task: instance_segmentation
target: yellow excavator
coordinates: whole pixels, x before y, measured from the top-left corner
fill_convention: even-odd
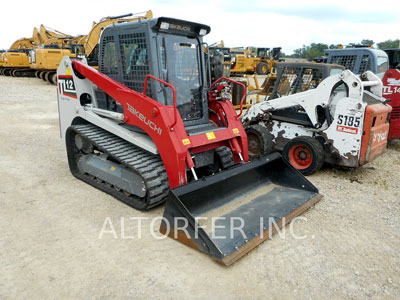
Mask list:
[[[31,63],[29,53],[40,45],[51,39],[65,37],[69,36],[56,30],[51,29],[43,25],[41,25],[39,30],[35,27],[33,31],[32,38],[23,38],[16,41],[12,44],[9,50],[3,53],[3,68],[0,73],[3,75],[10,76],[19,77],[23,76],[30,77],[34,76],[34,71],[30,67]]]
[[[17,64],[21,65],[25,65],[26,61],[24,59],[25,53],[26,52],[18,49],[24,49],[33,47],[41,43],[41,39],[40,34],[36,26],[33,31],[33,38],[22,38],[15,41],[11,46],[8,51],[3,49],[0,50],[0,75],[3,75],[4,67],[5,69],[4,59],[8,60],[7,66]],[[4,54],[7,52],[12,52],[12,54]]]
[[[3,68],[3,53],[6,51],[2,49],[0,49],[0,75]]]
[[[75,37],[59,37],[47,41],[42,45],[30,52],[31,68],[35,70],[35,76],[56,85],[57,80],[56,71],[63,57],[68,56],[72,58],[81,57],[86,57],[88,61],[89,65],[97,69],[98,63],[98,44],[101,33],[104,28],[112,24],[136,21],[147,19],[151,19],[153,16],[151,9],[143,15],[135,14],[129,14],[102,18],[98,23],[94,22],[91,30],[88,34]]]
[[[83,45],[78,42],[82,39],[82,35],[77,37],[54,38],[47,41],[38,47],[39,48],[34,49],[29,52],[30,64],[31,69],[34,70],[35,77],[45,80],[51,83],[56,83],[56,70],[63,56],[75,57],[84,56]]]
[[[55,64],[51,58],[55,55],[67,55],[70,53],[70,49],[66,46],[76,40],[82,36],[72,37],[71,35],[63,33],[57,30],[41,25],[40,35],[41,41],[40,45],[36,49],[32,49],[29,53],[30,68],[34,71],[35,77],[45,80],[49,81],[56,80],[48,75],[55,75],[45,71],[48,69],[52,69],[54,65],[56,69],[58,65],[57,63],[56,67]],[[37,61],[37,55],[40,59],[38,64]],[[49,56],[49,60],[45,59]],[[72,50],[75,52],[75,49]]]
[[[15,76],[14,74],[20,75],[27,70],[29,70],[29,63],[28,54],[29,50],[35,47],[34,38],[22,38],[15,41],[11,46],[9,50],[5,51],[1,54],[2,65],[0,65],[1,69],[0,70],[0,75]]]

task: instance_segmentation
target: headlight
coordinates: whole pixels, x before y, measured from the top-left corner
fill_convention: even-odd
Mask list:
[[[169,29],[169,23],[165,22],[161,22],[160,27],[160,29],[167,30]]]
[[[201,36],[203,36],[207,34],[207,30],[205,29],[200,29],[199,34]]]

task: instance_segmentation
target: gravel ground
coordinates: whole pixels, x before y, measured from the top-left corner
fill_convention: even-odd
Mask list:
[[[144,213],[136,211],[71,176],[68,168],[65,149],[59,136],[58,117],[55,87],[37,79],[0,77],[0,178],[0,295],[0,299],[44,299],[65,298],[180,299],[278,299],[282,298],[323,299],[329,298],[340,299],[400,299],[400,207],[399,203],[400,143],[391,143],[386,154],[369,164],[356,170],[333,167],[327,167],[309,178],[325,197],[304,215],[306,220],[296,222],[293,227],[296,235],[308,237],[300,240],[288,234],[283,238],[277,235],[228,268],[220,266],[208,257],[171,239],[158,240],[153,238],[148,227],[143,226],[142,239],[138,239],[137,224],[129,220],[130,217],[154,217],[162,215],[163,206]],[[108,232],[99,240],[99,234],[107,217],[114,224],[117,237]],[[122,239],[121,224],[124,220],[126,235],[135,235],[133,239]]]

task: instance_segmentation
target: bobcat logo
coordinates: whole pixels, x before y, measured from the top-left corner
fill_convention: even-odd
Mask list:
[[[387,139],[387,137],[386,133],[374,133],[373,136],[373,142],[378,142],[378,143]]]

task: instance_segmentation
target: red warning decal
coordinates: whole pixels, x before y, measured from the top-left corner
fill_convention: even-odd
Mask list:
[[[353,134],[357,134],[358,132],[358,128],[349,127],[347,126],[337,125],[337,126],[336,130],[340,132],[348,133]]]

